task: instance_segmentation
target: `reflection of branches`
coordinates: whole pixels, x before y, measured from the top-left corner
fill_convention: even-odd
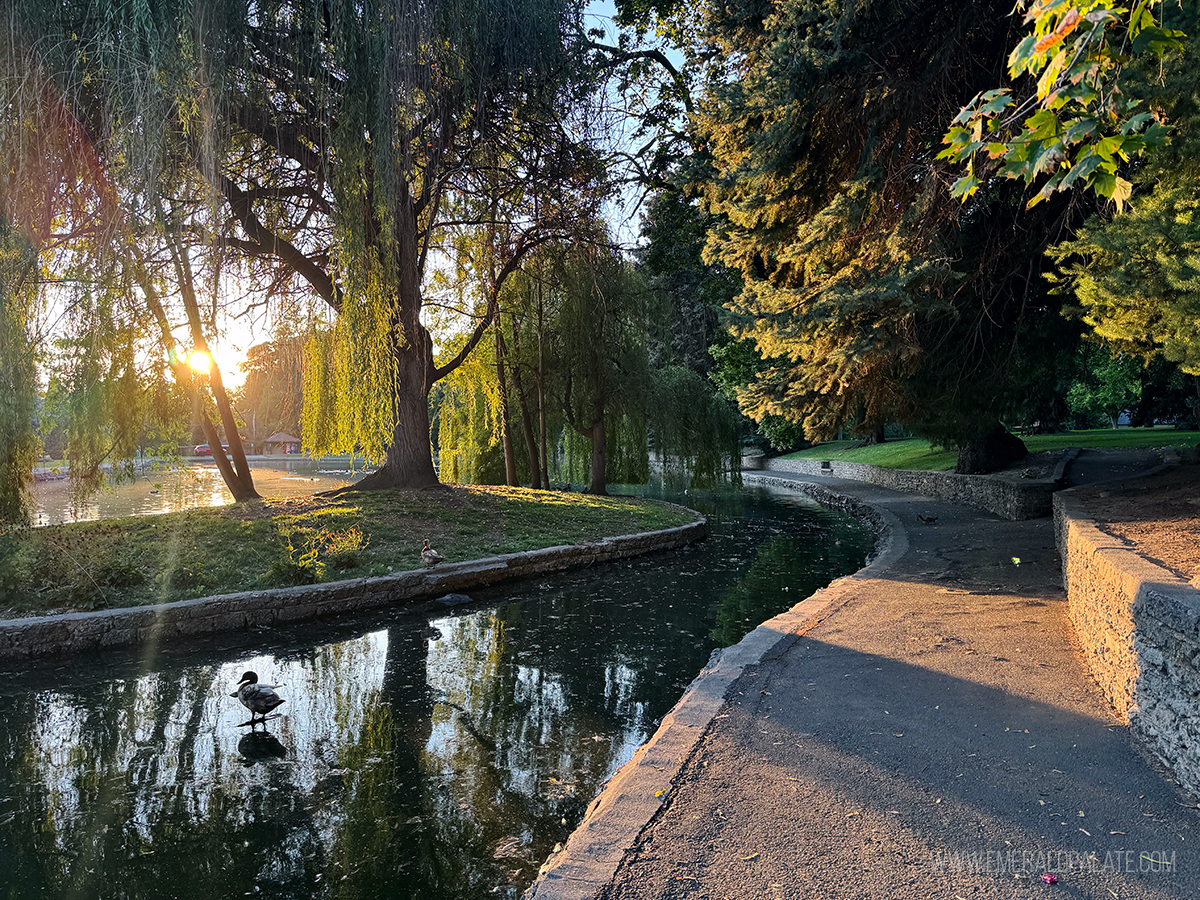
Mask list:
[[[481,733],[475,724],[471,713],[462,706],[449,700],[437,699],[434,703],[450,707],[458,711],[462,718],[465,730],[473,737],[486,749],[495,752],[497,744],[495,740]]]

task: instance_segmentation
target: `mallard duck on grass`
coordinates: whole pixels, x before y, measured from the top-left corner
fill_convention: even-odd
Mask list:
[[[267,722],[267,714],[285,702],[276,692],[275,685],[258,684],[258,675],[252,671],[247,671],[243,675],[235,692],[230,695],[240,701],[251,713],[250,720],[238,726],[250,725],[252,727],[259,722]]]
[[[421,558],[424,565],[428,567],[433,566],[444,560],[444,556],[431,548],[429,539],[425,539],[421,553]]]

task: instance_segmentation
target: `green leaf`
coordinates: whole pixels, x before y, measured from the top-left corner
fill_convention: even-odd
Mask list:
[[[1121,128],[1121,133],[1126,135],[1138,131],[1149,121],[1153,119],[1153,114],[1148,112],[1142,112],[1133,116],[1124,123]]]
[[[1087,184],[1092,172],[1103,162],[1102,158],[1089,151],[1083,153],[1069,169],[1061,185],[1063,189],[1069,188],[1078,180],[1083,179],[1083,183]]]
[[[1182,48],[1181,38],[1185,36],[1181,31],[1164,29],[1154,25],[1141,30],[1133,41],[1132,46],[1132,51],[1134,55],[1140,54],[1148,49],[1156,56],[1160,57],[1171,50]]]
[[[1033,52],[1037,39],[1035,35],[1029,34],[1011,52],[1007,62],[1010,75],[1015,78],[1032,67],[1036,62],[1036,57]]]
[[[1101,171],[1093,177],[1091,183],[1092,187],[1097,193],[1106,198],[1111,198],[1116,189],[1116,177],[1115,173],[1108,171]]]
[[[994,116],[1001,112],[1006,108],[1013,105],[1013,101],[1007,89],[996,89],[998,90],[989,91],[982,96],[985,102],[979,109],[978,114],[986,116]]]
[[[1097,123],[1094,118],[1088,117],[1078,119],[1068,125],[1064,138],[1064,142],[1069,145],[1078,143],[1097,130]]]
[[[1062,132],[1062,125],[1058,117],[1051,110],[1041,109],[1026,119],[1025,128],[1029,133],[1030,139],[1041,140],[1058,135]]]
[[[950,192],[953,197],[961,197],[964,201],[973,194],[979,187],[980,183],[973,173],[969,173],[956,181],[951,187]]]

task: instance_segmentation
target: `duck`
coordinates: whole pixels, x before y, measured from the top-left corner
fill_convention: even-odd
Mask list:
[[[251,713],[250,725],[254,725],[256,715],[260,721],[265,721],[266,715],[285,702],[276,692],[275,685],[258,684],[258,675],[253,671],[248,671],[243,674],[238,684],[238,689],[230,695],[240,701]]]
[[[431,548],[429,539],[425,539],[421,553],[421,558],[423,562],[427,567],[435,565],[444,560],[444,556]]]

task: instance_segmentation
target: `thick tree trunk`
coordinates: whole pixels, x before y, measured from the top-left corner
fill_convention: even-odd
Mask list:
[[[959,474],[984,474],[1002,469],[1028,455],[1028,451],[1021,440],[997,423],[974,440],[965,444],[960,450],[955,472]]]
[[[234,415],[217,365],[209,352],[210,363],[209,368],[210,388],[217,406],[223,427],[225,431],[233,464],[233,478],[226,477],[225,469],[219,464],[227,459],[220,440],[214,443],[210,440],[210,448],[235,501],[239,502],[260,497],[254,486],[253,479],[238,432]],[[208,352],[206,344],[203,349]]]
[[[413,347],[406,344],[396,350],[396,379],[394,383],[392,400],[396,423],[383,467],[351,485],[328,494],[335,495],[344,491],[391,489],[421,489],[435,486],[439,483],[432,459],[428,399],[431,383],[427,375],[432,369],[429,336],[423,329],[416,334],[421,346]]]
[[[593,421],[590,431],[592,444],[591,477],[591,483],[587,493],[602,496],[607,496],[606,481],[606,440],[603,403],[597,402],[594,410]]]

